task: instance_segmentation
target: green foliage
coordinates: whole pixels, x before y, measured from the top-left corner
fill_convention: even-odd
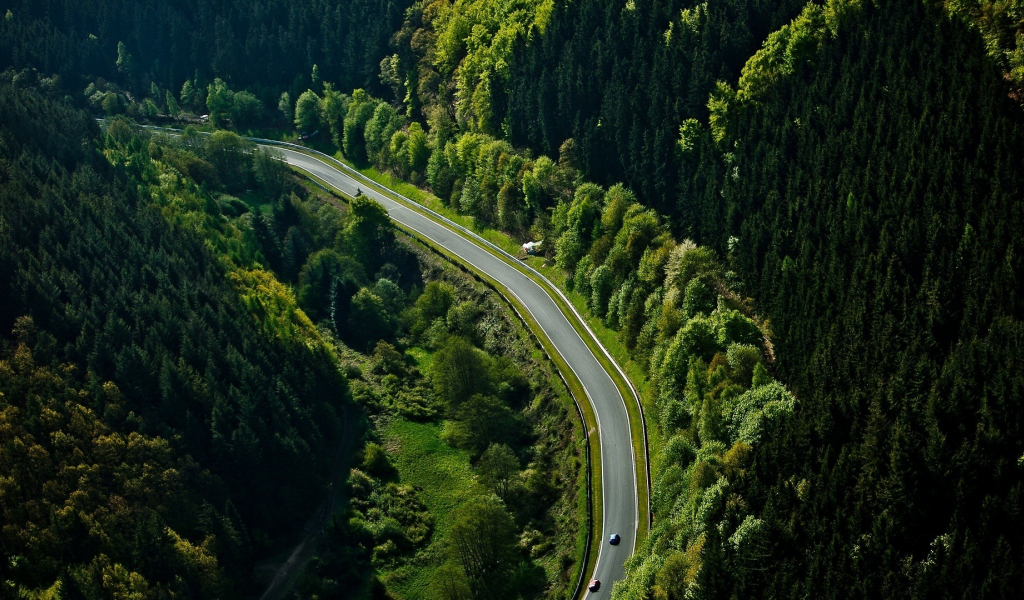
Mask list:
[[[688,157],[693,154],[699,144],[702,134],[699,121],[693,118],[689,118],[684,121],[680,128],[678,147],[681,153]]]
[[[796,401],[783,386],[776,382],[770,382],[750,389],[737,399],[729,419],[730,434],[733,439],[752,445],[758,444],[766,428],[770,426],[778,426],[780,420],[792,414]]]
[[[573,284],[572,289],[585,298],[589,300],[593,291],[590,283],[593,269],[589,255],[581,258],[577,264],[573,278]]]
[[[360,196],[353,199],[350,204],[350,214],[345,226],[345,246],[350,255],[371,272],[375,271],[386,263],[395,253],[394,225],[383,206],[374,200],[365,196]]]
[[[388,459],[385,450],[378,444],[370,442],[363,448],[363,455],[362,470],[371,475],[377,477],[385,477],[389,475],[394,471]]]
[[[422,293],[416,301],[415,306],[420,314],[420,318],[427,323],[441,317],[446,317],[454,303],[456,291],[451,284],[435,281],[427,282]]]
[[[288,169],[280,152],[270,148],[258,148],[252,152],[252,170],[255,181],[270,198],[278,198],[285,193],[287,187]]]
[[[293,106],[291,96],[288,92],[282,92],[278,100],[277,109],[286,118],[292,118],[294,114]]]
[[[390,148],[390,141],[394,133],[401,128],[402,122],[395,110],[389,104],[381,102],[377,104],[370,119],[366,122],[364,131],[365,149],[368,161],[377,162],[388,165],[391,161]]]
[[[355,347],[362,349],[372,346],[379,340],[391,334],[393,326],[385,305],[382,299],[366,288],[362,288],[352,297],[349,311],[345,336],[350,339]]]
[[[211,135],[205,143],[205,155],[218,174],[219,178],[227,184],[229,190],[236,191],[247,188],[251,180],[252,174],[252,154],[256,145],[232,132],[220,130]]]
[[[558,266],[567,271],[572,272],[581,258],[586,254],[593,230],[599,214],[599,210],[604,194],[604,190],[593,184],[585,184],[577,189],[574,199],[567,212],[564,225],[560,227],[556,223],[556,227],[565,229],[556,244],[556,253]]]
[[[264,109],[263,103],[252,93],[245,91],[241,91],[234,94],[230,111],[232,121],[238,126],[245,126],[254,124],[263,117]]]
[[[707,361],[721,346],[715,322],[710,318],[696,317],[689,320],[679,331],[676,336],[676,341],[682,354],[688,357],[699,357]]]
[[[521,436],[522,424],[515,414],[504,401],[494,396],[478,394],[462,399],[449,410],[452,420],[447,423],[442,435],[446,442],[455,447],[468,450],[473,457],[480,456],[492,443],[507,444],[518,444]]]
[[[175,117],[179,116],[181,112],[181,109],[177,101],[171,91],[167,90],[165,94],[165,105],[166,105],[168,114]]]
[[[762,342],[763,335],[756,323],[736,310],[730,310],[720,307],[712,315],[717,331],[718,345],[723,348],[727,347],[731,344],[742,344],[750,346],[759,346]]]
[[[346,513],[335,517],[327,536],[328,549],[320,555],[328,564],[321,566],[322,574],[332,579],[345,574],[357,582],[366,575],[357,571],[358,565],[385,566],[428,544],[433,533],[434,518],[412,485],[384,482],[395,474],[382,448],[378,444],[370,443],[364,448],[364,466],[370,461],[375,470],[352,470],[349,475],[349,486],[351,490],[350,508]],[[353,561],[356,565],[345,565],[344,558]]]
[[[334,86],[329,83],[324,83],[324,96],[319,107],[319,114],[331,132],[331,139],[337,147],[341,147],[343,138],[345,134],[345,118],[348,114],[348,105],[351,99],[346,95],[334,89]],[[309,123],[304,123],[299,128],[309,132]]]
[[[507,502],[519,472],[520,466],[519,460],[509,446],[502,444],[491,443],[478,462],[477,469],[482,483],[491,488],[502,501]]]
[[[305,520],[330,469],[341,430],[340,412],[349,393],[332,348],[298,309],[293,296],[273,275],[255,268],[256,254],[239,221],[229,222],[216,201],[175,168],[152,158],[161,148],[137,137],[124,122],[112,122],[104,139],[90,117],[7,81],[0,83],[0,136],[5,156],[0,188],[0,288],[4,289],[0,325],[9,332],[20,315],[32,317],[18,322],[19,349],[13,356],[6,341],[0,365],[0,411],[6,421],[2,481],[17,481],[18,491],[5,486],[1,492],[6,555],[27,557],[16,571],[5,570],[4,578],[27,590],[50,588],[60,578],[69,595],[141,594],[240,597],[251,592],[252,555]],[[57,271],[66,275],[58,284],[41,284]],[[44,452],[20,453],[42,443]]]
[[[699,315],[709,315],[714,309],[717,303],[717,294],[712,290],[700,279],[692,279],[686,284],[683,298],[682,309],[683,316],[687,318]]]
[[[426,133],[420,124],[414,122],[409,125],[408,132],[409,139],[407,150],[407,160],[406,165],[411,173],[424,173],[428,163],[431,153]]]
[[[476,394],[487,392],[490,383],[487,379],[486,366],[484,358],[479,351],[463,338],[453,337],[437,351],[431,364],[431,376],[437,396],[454,415],[462,404]]]
[[[219,77],[237,89],[249,89],[264,102],[273,103],[286,91],[293,101],[312,83],[310,74],[314,65],[321,81],[332,81],[345,90],[368,86],[375,91],[385,90],[378,78],[379,62],[389,52],[389,42],[411,2],[407,0],[355,0],[342,5],[313,3],[298,7],[288,0],[274,0],[258,5],[226,5],[212,0],[155,6],[141,0],[129,0],[116,6],[97,0],[70,3],[54,0],[11,3],[10,18],[0,22],[4,29],[0,49],[5,65],[16,69],[35,68],[69,82],[84,76],[118,82],[139,99],[156,83],[162,89],[179,89],[186,78],[193,92]],[[201,99],[190,96],[180,101],[188,110],[201,110]]]
[[[231,115],[234,104],[234,94],[225,82],[218,78],[208,86],[206,100],[206,104],[209,111],[210,121],[217,126],[222,126]]]
[[[353,93],[344,122],[342,149],[346,157],[353,161],[362,163],[368,160],[365,138],[365,127],[375,113],[378,101],[374,100],[362,89],[356,89]]]
[[[316,93],[311,90],[307,90],[300,95],[296,101],[294,111],[294,120],[295,126],[300,132],[311,133],[318,129],[322,121],[326,116],[321,110],[321,99]],[[334,101],[332,97],[332,106]]]
[[[505,587],[506,579],[511,573],[516,561],[515,542],[515,526],[511,516],[498,498],[491,496],[472,499],[464,505],[453,515],[454,523],[449,533],[449,553],[452,561],[460,567],[474,598],[492,597]]]
[[[699,279],[705,288],[710,283],[723,278],[722,268],[713,250],[706,247],[697,247],[691,240],[685,240],[672,250],[666,269],[665,287],[670,290],[674,289],[682,291],[687,291],[692,280]]]
[[[181,105],[188,108],[196,108],[199,104],[201,95],[192,81],[186,80],[183,85],[180,94]]]
[[[728,363],[731,370],[731,378],[742,386],[747,387],[763,385],[763,378],[767,376],[763,363],[763,357],[760,350],[754,346],[733,343],[728,346],[726,354]],[[755,373],[757,377],[757,385],[754,384]]]
[[[769,384],[773,381],[765,366],[759,362],[754,368],[752,379],[751,387],[754,388]]]
[[[605,265],[601,265],[593,270],[590,279],[591,296],[590,297],[590,309],[601,317],[607,313],[608,303],[613,292],[614,288],[614,276],[611,270]]]

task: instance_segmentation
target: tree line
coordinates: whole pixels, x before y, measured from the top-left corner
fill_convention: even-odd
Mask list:
[[[1019,579],[1020,427],[1016,397],[1021,309],[1015,283],[1021,267],[1013,236],[1021,221],[1016,175],[1022,165],[1017,21],[1013,9],[997,4],[927,6],[879,0],[774,5],[714,1],[693,6],[595,3],[416,3],[407,11],[380,72],[383,87],[352,91],[335,76],[293,89],[288,114],[301,132],[319,128],[346,157],[426,184],[447,204],[513,234],[547,241],[547,252],[567,274],[566,285],[618,334],[653,384],[647,407],[665,443],[656,440],[656,526],[618,594],[659,597],[808,594],[818,596],[1014,595],[1009,582]],[[787,387],[746,372],[752,360]],[[754,347],[762,358],[731,352],[732,344]],[[772,435],[757,434],[767,418]]]
[[[7,2],[0,28],[0,64],[20,69],[32,67],[64,79],[68,89],[84,88],[90,78],[117,82],[140,102],[155,85],[161,92],[170,91],[177,95],[187,80],[203,88],[219,77],[237,89],[246,89],[269,106],[275,106],[281,93],[291,91],[294,98],[307,86],[314,64],[324,78],[341,82],[346,90],[361,87],[380,90],[379,63],[386,53],[389,39],[399,22],[408,3],[388,0],[361,0],[339,4],[321,0],[299,4],[280,0],[256,3],[250,1],[173,3],[135,0],[73,2],[64,0]]]
[[[254,256],[225,234],[208,242],[196,230],[224,228],[215,219],[169,222],[162,211],[208,202],[195,185],[159,168],[149,155],[149,145],[117,121],[103,135],[88,115],[33,88],[32,81],[7,74],[2,84],[4,171],[2,210],[3,296],[0,319],[4,333],[3,410],[15,429],[5,429],[4,538],[3,578],[12,594],[52,588],[93,598],[122,594],[171,593],[209,597],[241,595],[251,589],[250,562],[303,519],[331,467],[349,392],[331,349],[273,278],[241,258]]]

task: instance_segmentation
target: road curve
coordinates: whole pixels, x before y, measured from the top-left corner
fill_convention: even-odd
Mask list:
[[[393,220],[445,249],[500,283],[525,306],[581,382],[597,416],[602,461],[603,531],[592,550],[599,553],[593,577],[602,581],[601,589],[595,593],[584,591],[584,597],[610,597],[613,583],[623,578],[625,561],[633,551],[639,521],[636,468],[625,401],[614,382],[555,302],[543,288],[519,270],[461,234],[429,218],[423,213],[396,201],[336,167],[310,155],[273,145],[291,166],[310,174],[347,195],[354,196],[359,191],[383,205]],[[608,545],[609,535],[617,533],[623,538],[618,546]]]

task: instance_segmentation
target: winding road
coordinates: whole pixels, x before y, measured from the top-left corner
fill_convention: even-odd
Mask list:
[[[394,221],[446,250],[474,268],[488,275],[516,297],[540,326],[554,347],[574,372],[585,391],[597,417],[602,463],[603,531],[592,547],[598,557],[593,577],[601,581],[601,589],[595,593],[584,590],[583,598],[610,597],[613,583],[623,578],[624,563],[634,550],[640,515],[638,504],[636,462],[631,441],[629,417],[624,402],[636,402],[635,398],[623,398],[611,377],[570,322],[579,316],[564,314],[548,292],[516,266],[511,256],[499,257],[500,250],[483,239],[436,214],[428,218],[427,211],[411,201],[403,203],[382,192],[359,174],[330,159],[322,159],[275,144],[275,148],[292,167],[309,174],[346,195],[355,196],[358,190],[382,204]],[[613,532],[621,535],[621,543],[614,547],[607,542]]]

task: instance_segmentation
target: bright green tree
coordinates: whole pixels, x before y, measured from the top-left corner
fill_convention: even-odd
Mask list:
[[[350,213],[345,230],[345,241],[347,252],[367,268],[370,273],[375,272],[385,261],[392,251],[394,244],[394,225],[385,208],[373,199],[363,195],[352,199],[350,206]]]
[[[422,126],[418,122],[413,122],[408,127],[409,138],[407,151],[408,159],[408,167],[411,172],[422,174],[425,170],[430,157],[430,150],[427,135]]]
[[[301,132],[311,133],[319,128],[321,122],[320,105],[321,101],[318,95],[310,89],[301,94],[296,102],[294,113],[294,122],[297,129]]]
[[[181,109],[177,101],[171,91],[167,90],[165,93],[165,101],[167,108],[168,113],[172,116],[176,117],[181,114]]]
[[[289,92],[285,91],[280,95],[277,106],[279,112],[290,120],[293,116],[293,110],[291,96]]]
[[[234,106],[234,94],[225,82],[218,78],[213,83],[208,86],[207,93],[207,107],[210,112],[210,120],[215,125],[221,125],[230,117]]]
[[[473,395],[486,389],[487,366],[480,352],[463,338],[452,336],[436,353],[431,364],[430,373],[435,392],[452,414]]]
[[[329,128],[332,140],[339,149],[342,147],[344,131],[344,123],[347,113],[350,100],[348,96],[338,91],[329,83],[325,83],[323,97],[321,101],[321,113],[324,120]]]

